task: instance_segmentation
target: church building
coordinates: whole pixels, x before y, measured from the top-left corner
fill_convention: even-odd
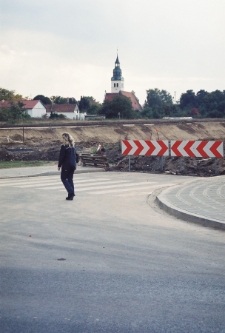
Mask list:
[[[121,71],[118,55],[117,56],[115,63],[115,67],[113,70],[113,76],[111,79],[111,93],[105,93],[105,97],[104,101],[111,101],[117,96],[124,96],[130,98],[132,105],[132,109],[142,111],[142,108],[137,97],[135,95],[134,91],[130,92],[128,92],[124,91],[124,79],[122,76],[122,69]]]

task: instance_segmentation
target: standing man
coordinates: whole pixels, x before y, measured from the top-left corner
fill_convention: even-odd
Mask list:
[[[68,193],[66,200],[72,200],[75,195],[74,189],[73,176],[74,172],[76,169],[76,153],[74,145],[74,140],[71,135],[67,133],[63,133],[62,135],[63,143],[61,147],[60,153],[59,155],[58,168],[59,172],[61,168],[61,180],[65,187]]]

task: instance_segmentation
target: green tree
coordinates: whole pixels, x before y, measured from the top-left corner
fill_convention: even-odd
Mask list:
[[[51,96],[50,98],[53,103],[56,104],[66,104],[67,102],[67,98],[66,98],[59,96]]]
[[[107,101],[104,102],[102,107],[99,111],[99,114],[105,115],[107,119],[108,118],[118,118],[118,117],[126,119],[131,119],[136,118],[136,114],[134,110],[132,108],[132,104],[129,98],[128,98],[124,96],[116,96],[111,102]]]
[[[189,108],[190,109],[197,107],[198,107],[197,100],[195,93],[194,94],[193,90],[187,90],[186,93],[181,94],[180,101],[180,105],[181,109]]]
[[[49,100],[51,99],[43,95],[38,95],[34,97],[33,100],[39,100],[43,103],[41,104],[52,104],[51,100]]]
[[[76,104],[77,102],[75,98],[71,97],[70,99],[69,97],[69,104]]]
[[[89,97],[81,96],[80,100],[78,104],[79,106],[79,110],[82,111],[87,111],[90,107],[90,102],[88,98]]]
[[[207,117],[212,118],[221,118],[225,115],[222,113],[217,109],[213,109],[209,111],[208,110]]]
[[[196,96],[197,106],[201,106],[199,105],[207,103],[207,100],[209,96],[209,93],[208,92],[204,90],[201,90],[197,92]]]
[[[95,100],[92,96],[81,96],[81,98],[78,104],[79,106],[80,111],[87,112],[87,114],[98,114],[99,111],[101,107],[101,104]]]
[[[210,93],[203,90],[200,90],[196,95],[197,100],[198,110],[202,117],[210,117],[214,118],[214,117],[218,118],[225,117],[225,91],[222,91],[216,90]]]
[[[150,89],[145,92],[147,92],[147,96],[144,107],[149,107],[154,109],[159,108],[157,109],[162,108],[166,105],[171,105],[173,104],[172,100],[172,96],[165,90],[160,90],[156,88],[154,89]]]
[[[153,112],[152,108],[148,107],[144,107],[141,113],[142,118],[153,118]]]
[[[18,101],[23,99],[22,95],[18,94],[17,93],[16,95],[14,90],[9,90],[2,88],[0,88],[0,101],[4,100],[7,101]]]
[[[0,109],[0,121],[6,121],[12,123],[18,122],[24,119],[29,119],[30,117],[31,116],[27,115],[25,109],[23,108],[24,104],[22,102],[18,101],[10,101],[10,106],[6,107]]]
[[[144,115],[148,115],[149,118],[161,118],[168,114],[170,109],[173,104],[172,97],[166,90],[160,90],[156,88],[154,89],[150,89],[146,91],[147,95],[146,99],[142,113],[142,117]]]
[[[92,105],[91,104],[88,110],[87,109],[87,114],[93,114],[94,115],[98,114],[99,111],[101,107],[100,103],[99,105],[95,104]]]

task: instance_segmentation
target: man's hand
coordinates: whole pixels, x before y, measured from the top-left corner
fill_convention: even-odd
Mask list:
[[[58,167],[58,171],[60,171],[60,169],[62,168]]]

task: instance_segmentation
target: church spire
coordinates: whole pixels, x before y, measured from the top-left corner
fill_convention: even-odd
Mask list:
[[[111,79],[111,92],[113,93],[121,91],[119,90],[124,90],[124,78],[122,76],[122,71],[120,67],[119,57],[117,52],[117,57],[115,63],[115,68],[113,70],[113,77]]]
[[[117,59],[116,57],[115,65],[120,65],[119,58],[118,57],[118,53],[117,55]]]

